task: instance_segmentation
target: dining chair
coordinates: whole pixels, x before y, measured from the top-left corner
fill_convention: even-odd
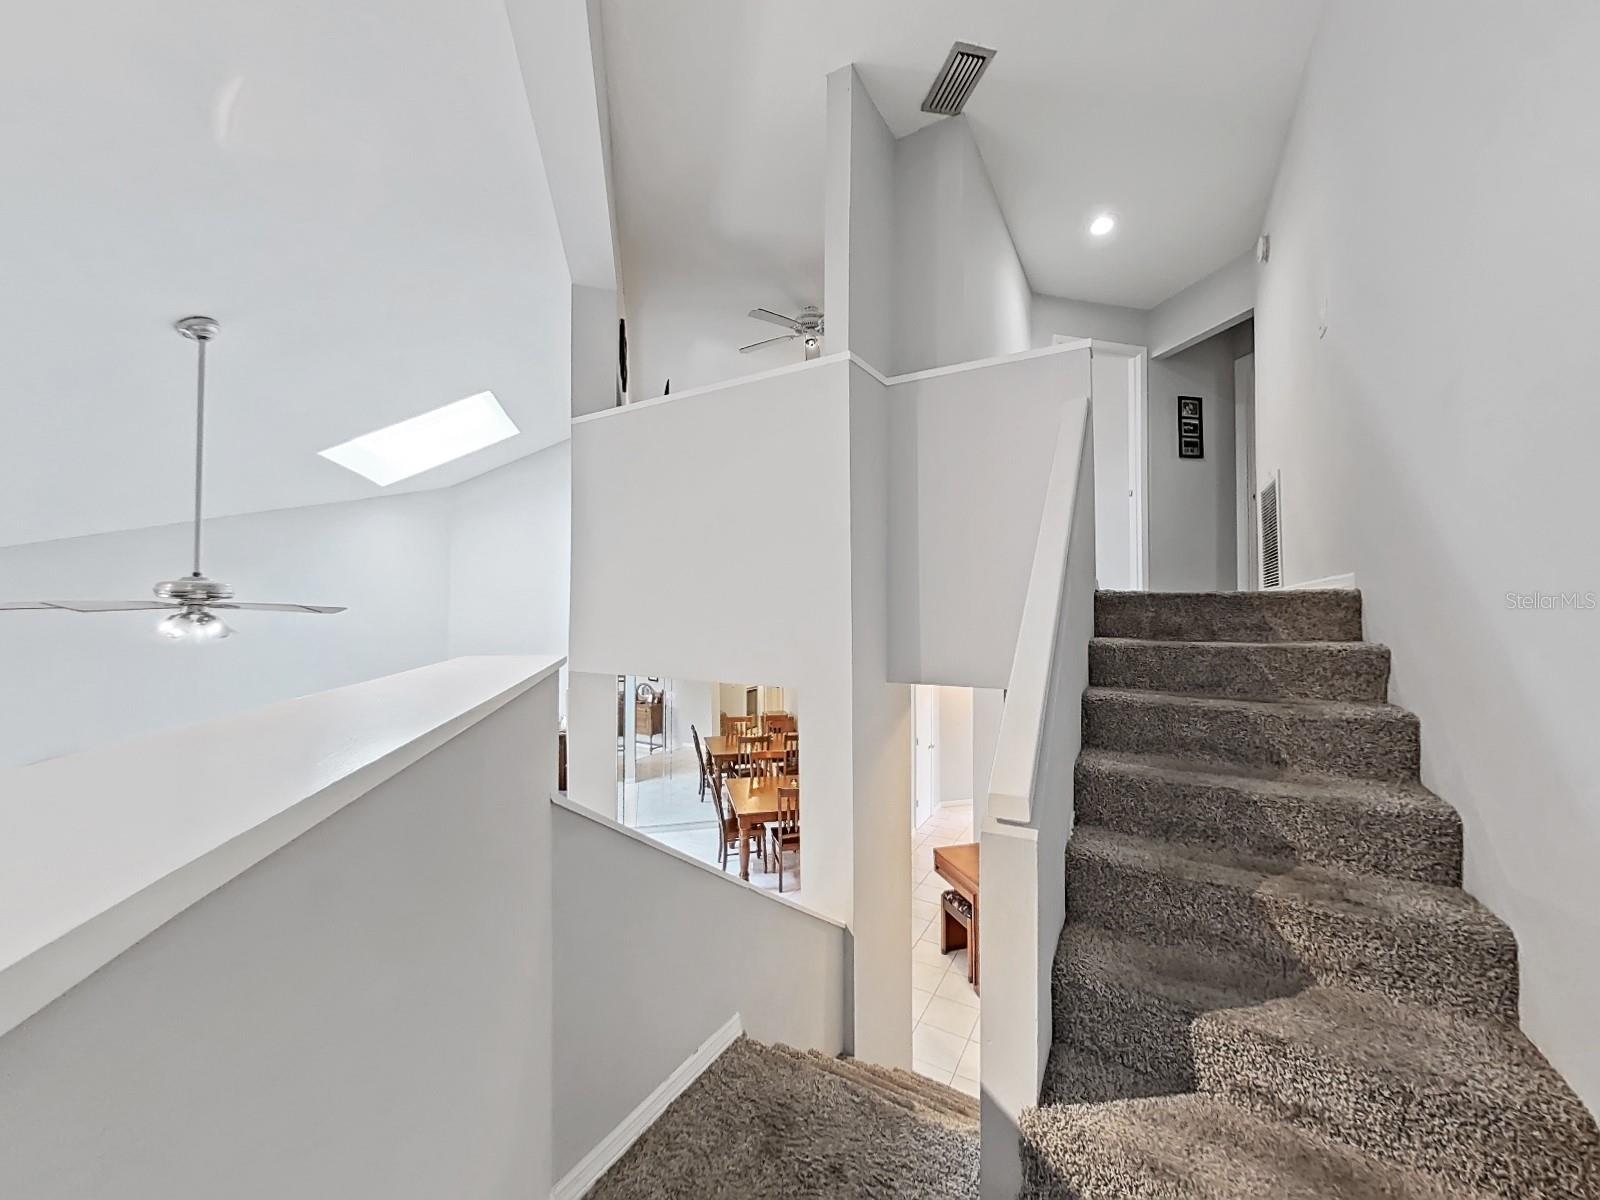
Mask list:
[[[724,713],[721,718],[722,726],[722,735],[726,737],[736,737],[753,731],[758,718],[751,716],[738,716]]]
[[[737,739],[737,756],[735,762],[737,773],[753,778],[766,772],[766,762],[759,756],[770,748],[770,740],[762,734],[740,734]]]
[[[799,770],[798,756],[799,736],[796,731],[790,731],[783,735],[784,756],[782,773],[794,778],[798,778]]]
[[[707,789],[708,776],[707,761],[700,737],[695,726],[691,722],[691,732],[699,770],[699,797],[701,802],[705,801]]]
[[[793,732],[796,728],[796,720],[792,715],[785,713],[768,714],[764,719],[764,728],[769,735],[776,736]]]
[[[738,853],[741,835],[730,797],[725,794],[722,778],[714,773],[709,781],[718,820],[718,858],[721,869],[726,870],[730,851]],[[759,855],[765,871],[767,856],[764,827],[758,826],[750,830],[748,837],[753,852]]]
[[[777,785],[777,821],[770,827],[772,848],[776,858],[780,893],[784,890],[783,855],[785,850],[792,850],[798,855],[800,847],[800,831],[798,821],[799,784],[782,778]]]

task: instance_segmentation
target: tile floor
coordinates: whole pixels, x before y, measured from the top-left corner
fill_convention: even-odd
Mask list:
[[[967,980],[967,958],[964,949],[946,957],[939,952],[938,901],[948,885],[933,872],[933,847],[972,840],[972,807],[968,804],[940,806],[926,823],[912,832],[912,974],[913,1066],[916,1072],[974,1096],[978,1095],[979,1057],[979,997]]]

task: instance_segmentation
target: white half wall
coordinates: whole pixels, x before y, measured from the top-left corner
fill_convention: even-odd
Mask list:
[[[562,1178],[707,1039],[736,1014],[751,1037],[836,1054],[844,1047],[847,947],[845,929],[660,848],[615,825],[559,808],[554,811],[553,895],[555,1040],[553,1066],[555,1174]]]
[[[964,370],[897,382],[889,391],[890,540],[889,545],[890,678],[905,682],[1003,688],[1009,675],[1058,431],[1068,404],[1089,396],[1090,355],[1087,349],[1061,349]]]
[[[550,793],[554,785],[555,680],[553,676],[467,729],[186,909],[0,1039],[0,1194],[44,1200],[278,1200],[286,1196],[376,1196],[420,1200],[449,1196],[510,1200],[550,1194],[551,1033]]]
[[[1367,636],[1393,649],[1392,697],[1422,718],[1424,781],[1464,815],[1467,888],[1512,925],[1520,950],[1523,1027],[1593,1108],[1600,1108],[1600,954],[1600,806],[1592,750],[1600,709],[1594,670],[1600,651],[1600,563],[1593,531],[1593,448],[1600,443],[1600,414],[1591,383],[1600,376],[1600,241],[1594,234],[1594,198],[1600,191],[1599,6],[1574,0],[1529,7],[1478,2],[1346,0],[1327,7],[1267,217],[1272,246],[1256,311],[1258,463],[1282,470],[1285,581],[1294,582],[1353,572],[1362,585]],[[1543,608],[1533,593],[1579,598]]]
[[[835,359],[588,417],[573,423],[573,550],[569,751],[578,773],[569,777],[573,802],[607,812],[615,805],[615,674],[628,672],[687,679],[773,683],[796,689],[806,704],[802,783],[802,835],[809,850],[804,880],[809,903],[844,921],[850,914],[851,663],[849,362]],[[712,533],[742,473],[763,492],[763,527],[785,530],[784,565],[774,571],[743,551],[714,556],[684,550]],[[702,515],[675,529],[661,530],[662,513]],[[604,756],[613,763],[605,801],[588,793],[604,777]],[[606,700],[602,683],[579,683],[580,673],[612,679]],[[659,470],[662,463],[698,464],[698,469]]]

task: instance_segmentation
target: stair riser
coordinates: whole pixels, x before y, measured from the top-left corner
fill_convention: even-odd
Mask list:
[[[1077,768],[1074,804],[1077,822],[1144,837],[1266,857],[1287,855],[1300,863],[1451,886],[1461,881],[1461,825],[1454,813],[1376,812],[1330,801],[1325,804],[1201,781],[1176,781],[1080,761]]]
[[[1098,857],[1075,853],[1068,847],[1068,918],[1170,947],[1205,945],[1259,964],[1265,970],[1296,979],[1384,994],[1399,1000],[1473,1014],[1516,1018],[1516,944],[1503,927],[1458,927],[1422,921],[1381,921],[1361,914],[1308,905],[1259,890],[1254,892],[1111,863]]]
[[[1517,1195],[1577,1196],[1569,1148],[1583,1137],[1568,1112],[1531,1114],[1504,1111],[1473,1086],[1361,1068],[1303,1043],[1284,1044],[1228,1020],[1226,1011],[1206,1013],[1154,994],[1133,991],[1058,969],[1055,990],[1055,1033],[1085,1054],[1116,1061],[1142,1076],[1169,1080],[1173,1090],[1195,1090],[1227,1096],[1266,1118],[1286,1120],[1407,1166],[1444,1175],[1464,1185]]]
[[[1301,591],[1297,592],[1188,594],[1138,592],[1096,593],[1096,636],[1181,641],[1267,642],[1296,641],[1359,641],[1362,637],[1360,593],[1354,591]]]
[[[1505,1196],[1575,1197],[1584,1194],[1583,1163],[1572,1152],[1586,1137],[1567,1112],[1521,1112],[1502,1108],[1473,1081],[1415,1080],[1394,1072],[1379,1073],[1316,1052],[1316,1047],[1300,1043],[1285,1044],[1229,1023],[1224,1014],[1213,1014],[1197,1020],[1190,1035],[1199,1090],[1225,1095],[1262,1115],[1300,1125],[1405,1166],[1439,1174],[1466,1186]]]
[[[1214,764],[1395,781],[1416,780],[1420,762],[1420,732],[1416,718],[1394,709],[1351,715],[1269,708],[1214,706],[1201,707],[1118,694],[1087,692],[1084,699],[1084,745],[1118,752],[1163,755]]]
[[[1380,702],[1386,699],[1390,656],[1386,648],[1364,643],[1318,644],[1237,644],[1190,642],[1139,642],[1097,638],[1089,644],[1090,685],[1252,699],[1321,700]]]

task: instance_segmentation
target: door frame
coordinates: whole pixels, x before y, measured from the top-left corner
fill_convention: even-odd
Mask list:
[[[1149,526],[1148,347],[1061,334],[1052,334],[1052,344],[1087,341],[1092,359],[1095,354],[1126,359],[1128,372],[1129,416],[1128,436],[1130,495],[1129,509],[1131,564],[1134,590],[1148,590],[1149,570]]]
[[[1235,455],[1236,585],[1240,591],[1254,591],[1260,588],[1257,489],[1255,463],[1255,357],[1253,352],[1234,359],[1234,407]],[[1241,372],[1241,367],[1248,362],[1248,367]]]
[[[941,774],[938,752],[940,733],[940,697],[937,685],[913,684],[913,830],[930,819],[940,804]],[[924,795],[928,798],[926,812],[921,807],[920,802]]]

